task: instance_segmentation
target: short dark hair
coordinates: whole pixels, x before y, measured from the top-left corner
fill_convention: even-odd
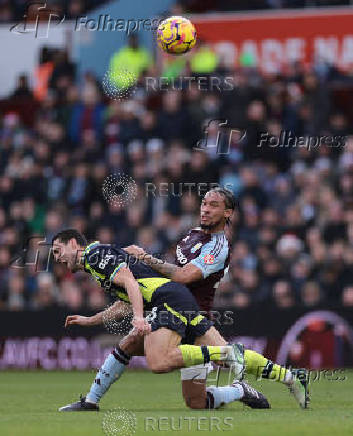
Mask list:
[[[75,229],[67,229],[61,231],[54,236],[52,240],[52,244],[53,244],[55,240],[59,240],[60,242],[65,243],[69,242],[71,239],[75,239],[77,243],[81,246],[85,246],[87,245],[87,241],[85,237],[85,236]]]

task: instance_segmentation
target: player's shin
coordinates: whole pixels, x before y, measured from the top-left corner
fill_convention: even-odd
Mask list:
[[[107,357],[104,362],[102,366],[97,373],[94,381],[91,386],[90,390],[86,397],[86,401],[92,403],[99,403],[100,400],[114,382],[119,379],[128,364],[131,357],[128,355],[118,346]]]
[[[194,365],[202,364],[206,364],[211,361],[226,361],[229,357],[232,352],[232,346],[203,346],[185,345],[181,345],[178,347],[181,353],[184,365],[184,367],[188,367]]]
[[[250,350],[245,350],[244,354],[245,366],[245,370],[247,374],[252,374],[258,379],[267,379],[281,382],[287,385],[293,381],[293,376],[291,371],[273,362],[262,355],[254,351]]]
[[[307,408],[310,400],[309,393],[309,374],[307,370],[303,369],[291,370],[272,362],[272,361],[257,353],[251,350],[245,350],[244,356],[246,372],[255,375],[257,378],[273,380],[284,384],[288,387],[290,392],[298,403],[301,408]]]

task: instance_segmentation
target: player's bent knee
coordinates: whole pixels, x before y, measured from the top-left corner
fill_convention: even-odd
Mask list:
[[[135,335],[126,335],[121,341],[119,345],[122,350],[123,351],[127,354],[131,356],[134,355],[144,355],[143,341],[144,340],[139,337]]]
[[[152,372],[157,374],[166,373],[171,371],[171,367],[168,364],[164,363],[155,363],[150,366],[149,367]]]
[[[157,374],[170,372],[172,368],[171,367],[169,362],[165,359],[156,360],[154,359],[147,359],[147,363],[149,368],[153,373],[157,373]]]

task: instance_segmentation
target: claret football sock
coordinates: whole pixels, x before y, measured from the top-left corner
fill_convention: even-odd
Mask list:
[[[254,351],[246,349],[244,353],[245,367],[245,372],[248,374],[252,374],[258,379],[266,379],[273,380],[281,382],[285,384],[289,384],[293,381],[293,377],[291,371],[280,365],[274,363],[262,355]]]
[[[95,379],[91,386],[90,390],[86,397],[86,401],[92,403],[99,403],[100,400],[114,382],[120,378],[126,367],[129,363],[131,356],[127,355],[124,351],[117,347],[108,355],[99,371],[98,371]]]

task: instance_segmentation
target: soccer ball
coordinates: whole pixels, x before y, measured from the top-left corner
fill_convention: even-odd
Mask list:
[[[162,50],[170,54],[177,55],[184,54],[193,48],[196,42],[196,31],[194,25],[186,18],[179,16],[171,16],[159,24],[157,31],[157,38],[158,44]]]

